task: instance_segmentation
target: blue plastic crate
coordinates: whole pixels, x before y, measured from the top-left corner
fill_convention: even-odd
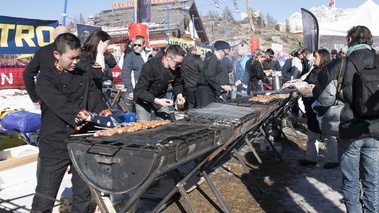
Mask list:
[[[126,112],[128,113],[124,113],[123,117],[121,117],[122,122],[127,122],[125,123],[134,122],[136,121],[136,113],[132,112]]]

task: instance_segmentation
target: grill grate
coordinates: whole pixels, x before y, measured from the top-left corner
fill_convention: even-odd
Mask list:
[[[108,137],[94,137],[82,138],[83,142],[105,146],[142,149],[162,149],[166,148],[174,145],[169,143],[172,139],[177,138],[182,138],[186,139],[189,135],[194,134],[198,134],[205,131],[210,128],[208,126],[196,125],[188,123],[180,123],[176,124],[172,124],[158,127],[153,129],[149,129],[135,132],[118,134]],[[68,140],[68,142],[75,141],[79,138],[72,138]]]
[[[217,125],[226,126],[233,126],[235,127],[241,125],[247,121],[256,118],[257,112],[249,108],[244,108],[226,104],[215,103],[211,103],[211,104],[204,108],[199,108],[193,109],[188,111],[186,119],[191,122],[198,123]]]
[[[269,101],[263,102],[254,101],[248,100],[251,98],[249,97],[242,97],[238,98],[232,99],[228,101],[228,104],[233,105],[240,106],[249,107],[254,104],[269,105],[274,104],[279,102],[279,100],[277,99],[273,99]]]

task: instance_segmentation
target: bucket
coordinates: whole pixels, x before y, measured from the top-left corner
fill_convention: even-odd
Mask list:
[[[281,77],[279,76],[273,76],[273,89],[276,90],[280,90],[282,86],[281,79]]]
[[[145,40],[145,46],[149,47],[149,35],[148,26],[146,24],[138,23],[133,22],[133,23],[130,24],[128,30],[129,35],[129,39],[132,40],[135,36],[139,35],[144,36]]]
[[[266,77],[266,83],[271,86],[273,85],[273,77]]]

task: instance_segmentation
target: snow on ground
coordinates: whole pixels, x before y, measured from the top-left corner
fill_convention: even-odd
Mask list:
[[[23,109],[27,111],[38,113],[40,113],[40,110],[36,109],[35,108],[33,104],[26,91],[25,90],[13,89],[6,89],[4,90],[0,90],[0,110],[7,109],[5,108],[22,110]]]
[[[0,172],[0,208],[7,208],[14,209],[10,212],[29,212],[31,206],[34,190],[36,186],[36,161],[16,168],[7,170]],[[16,110],[24,110],[36,113],[40,113],[40,110],[35,108],[26,91],[17,89],[7,89],[3,90],[0,90],[0,111],[5,109]],[[65,187],[71,187],[71,181],[70,183],[71,175],[66,174],[64,178],[58,194],[61,195]],[[25,150],[32,149],[27,147],[31,145],[25,145]],[[57,206],[53,212],[59,212]],[[8,202],[3,202],[3,200],[12,199]]]

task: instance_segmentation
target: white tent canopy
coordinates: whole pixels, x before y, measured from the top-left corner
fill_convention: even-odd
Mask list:
[[[350,14],[339,21],[335,22],[324,23],[320,23],[319,29],[320,41],[320,47],[331,47],[335,44],[346,44],[347,42],[346,38],[347,32],[350,28],[354,26],[361,25],[368,27],[374,37],[374,46],[379,46],[379,6],[372,0],[368,0],[357,8],[350,13]]]

